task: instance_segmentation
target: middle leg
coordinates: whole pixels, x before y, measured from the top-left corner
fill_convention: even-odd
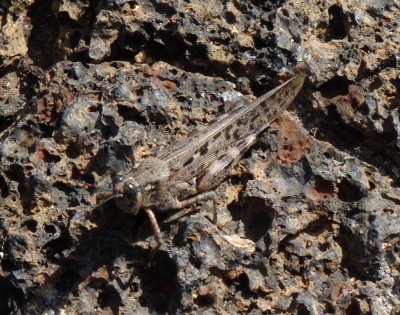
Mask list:
[[[216,225],[217,221],[217,208],[216,195],[214,191],[209,191],[194,196],[188,199],[182,201],[181,200],[177,209],[182,209],[184,210],[182,210],[178,212],[171,216],[166,220],[163,222],[168,223],[174,221],[188,214],[193,211],[193,209],[183,209],[183,208],[185,208],[196,203],[205,201],[212,200],[213,204],[213,221]]]

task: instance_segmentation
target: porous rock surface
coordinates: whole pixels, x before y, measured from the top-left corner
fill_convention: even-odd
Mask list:
[[[137,1],[121,0],[87,1],[47,1],[17,0],[1,2],[0,57],[0,197],[0,314],[385,314],[400,314],[400,145],[399,90],[400,9],[398,1],[265,1]],[[164,242],[157,252],[150,251],[154,244],[151,227],[144,213],[135,216],[121,212],[112,200],[101,204],[102,196],[111,190],[115,174],[125,174],[142,160],[198,127],[205,126],[243,97],[246,102],[260,95],[296,73],[300,63],[306,64],[308,79],[296,102],[260,138],[225,181],[215,190],[218,197],[218,225],[212,224],[210,203],[198,204],[192,214],[162,227]],[[157,213],[161,224],[171,213]]]

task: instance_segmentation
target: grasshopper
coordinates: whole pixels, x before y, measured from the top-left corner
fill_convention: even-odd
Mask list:
[[[161,246],[161,231],[153,210],[183,209],[188,206],[201,201],[213,200],[213,221],[217,223],[216,194],[212,189],[219,185],[232,170],[239,161],[244,153],[252,146],[261,132],[268,128],[271,122],[281,115],[294,100],[301,89],[305,79],[303,75],[297,75],[247,105],[238,105],[204,128],[193,132],[189,136],[174,143],[155,156],[146,158],[132,171],[128,175],[120,177],[114,185],[114,195],[117,206],[122,210],[136,215],[141,208],[146,212],[153,229],[158,246]],[[167,220],[173,221],[178,215],[174,215]]]

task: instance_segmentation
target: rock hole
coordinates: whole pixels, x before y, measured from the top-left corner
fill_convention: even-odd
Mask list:
[[[207,295],[199,295],[195,300],[194,298],[194,303],[198,305],[198,306],[202,308],[212,306],[215,302],[215,298],[214,296],[210,294],[205,294]]]
[[[54,225],[53,225],[48,224],[47,226],[46,224],[44,228],[46,232],[47,233],[49,234],[52,235],[56,234],[57,230]]]
[[[359,201],[362,197],[363,199],[363,194],[359,187],[345,178],[341,180],[341,181],[338,185],[338,195],[339,199],[345,202],[354,202]]]
[[[326,252],[330,247],[331,246],[327,243],[322,243],[324,244],[319,244],[318,247],[322,252]]]
[[[52,49],[46,49],[46,47],[57,47],[57,42],[59,38],[59,26],[57,19],[53,13],[54,11],[52,8],[53,3],[50,1],[44,0],[40,0],[32,3],[29,7],[27,17],[31,21],[32,27],[31,34],[28,39],[28,52],[29,56],[38,67],[45,68],[51,67],[58,59],[57,53]]]
[[[178,30],[178,24],[175,22],[171,22],[167,23],[164,27],[165,30],[167,30],[173,34],[175,34]]]
[[[226,11],[224,14],[225,20],[228,22],[226,23],[232,24],[236,23],[236,18],[234,14],[230,11]]]
[[[71,48],[75,48],[78,46],[80,39],[81,41],[82,35],[80,31],[79,31],[74,31],[70,36],[70,42]]]
[[[249,198],[243,207],[242,218],[241,218],[244,224],[245,230],[245,236],[255,242],[259,241],[266,233],[271,226],[272,222],[274,218],[274,210],[270,207],[266,205],[264,200],[257,198]]]
[[[318,192],[323,194],[330,195],[334,193],[334,187],[333,183],[327,180],[326,180],[319,176],[317,176],[315,182],[315,188]]]
[[[310,313],[307,308],[304,304],[299,304],[297,307],[297,313],[295,314],[300,315],[310,315]]]
[[[349,87],[351,83],[351,81],[346,78],[342,76],[335,76],[320,86],[318,89],[321,93],[321,95],[325,98],[333,98],[339,95],[340,95],[344,96],[349,94]]]
[[[336,39],[343,39],[349,34],[350,28],[350,20],[348,14],[344,12],[342,7],[336,4],[330,7],[328,11],[330,18],[329,23],[326,34],[326,40],[329,41]]]
[[[360,315],[365,313],[363,312],[361,312],[360,306],[357,300],[353,299],[350,305],[346,308],[345,313],[347,315]]]
[[[61,159],[60,157],[52,154],[47,151],[45,147],[41,146],[38,146],[36,150],[37,150],[36,152],[37,156],[45,162],[48,163],[56,163],[60,161]]]
[[[384,83],[383,83],[382,79],[378,78],[380,77],[375,77],[373,81],[372,81],[368,87],[368,90],[372,92],[373,91],[378,89],[382,87]]]
[[[235,288],[231,291],[237,292],[241,292],[244,298],[248,299],[256,295],[251,291],[248,277],[245,273],[241,273],[239,276],[231,280],[227,279],[225,279],[226,284],[231,287]]]
[[[377,187],[376,186],[374,182],[369,180],[368,182],[369,188],[369,190],[373,190]]]
[[[348,213],[348,218],[353,218],[363,212],[358,208],[352,208]]]
[[[71,159],[75,159],[79,157],[81,153],[81,149],[78,143],[72,143],[67,147],[66,152],[67,157]]]
[[[3,176],[1,174],[0,176],[0,195],[3,199],[4,198],[8,197],[9,193],[9,189],[7,184]]]
[[[379,43],[383,43],[384,41],[383,37],[379,34],[375,34],[375,42]]]
[[[289,17],[289,13],[287,9],[282,9],[281,13],[282,11],[282,13],[285,17]]]
[[[258,36],[253,36],[253,40],[255,49],[258,50],[259,50],[266,47],[268,45],[266,45],[267,43],[265,39],[261,38]]]
[[[25,181],[25,176],[24,171],[22,166],[18,164],[13,164],[11,165],[10,165],[9,169],[6,173],[9,179],[17,182],[21,184],[23,184]]]
[[[374,215],[369,215],[368,218],[368,223],[371,224],[376,220],[376,216]]]
[[[30,219],[28,220],[24,222],[23,222],[22,226],[26,227],[28,230],[34,233],[37,231],[37,227],[38,223],[37,221],[33,219]]]
[[[305,232],[306,233],[309,235],[317,237],[330,228],[330,223],[327,219],[326,217],[321,217],[316,220],[310,223],[306,229]]]
[[[167,3],[154,3],[155,5],[155,10],[159,13],[164,15],[168,18],[170,18],[177,13],[177,12],[174,7],[170,5]]]
[[[71,197],[71,194],[75,193],[75,192],[74,188],[71,187],[67,184],[63,182],[55,182],[53,185],[54,188],[64,193],[68,196]]]
[[[0,132],[2,132],[8,128],[10,127],[13,122],[12,117],[0,117]]]
[[[44,138],[53,138],[54,128],[55,127],[44,124],[40,124],[39,127],[41,132],[41,136],[39,136],[43,139]]]
[[[126,121],[134,121],[140,124],[147,125],[148,123],[146,118],[135,108],[130,108],[125,106],[119,105],[117,106],[118,110],[118,114]]]
[[[136,31],[132,33],[126,33],[123,38],[121,43],[122,49],[135,53],[140,51],[145,45],[147,41],[146,36],[139,31]]]
[[[100,292],[97,300],[99,304],[103,309],[107,307],[109,307],[111,310],[113,314],[119,314],[119,308],[123,305],[121,297],[117,290],[112,286],[111,285],[107,285]]]

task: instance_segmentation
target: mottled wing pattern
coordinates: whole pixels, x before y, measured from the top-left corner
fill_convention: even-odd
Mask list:
[[[185,181],[197,177],[206,167],[236,144],[240,140],[258,131],[260,132],[269,126],[269,124],[279,116],[291,104],[303,85],[304,80],[304,76],[297,75],[254,101],[247,106],[243,106],[225,114],[205,128],[201,130],[196,131],[187,137],[177,142],[158,154],[157,157],[167,162],[172,173],[171,180],[179,181]]]
[[[219,185],[227,176],[231,172],[233,168],[238,162],[246,151],[253,145],[257,138],[259,133],[258,131],[253,134],[239,141],[232,147],[228,150],[221,156],[206,167],[204,171],[196,178],[197,191],[201,193],[208,191]]]

